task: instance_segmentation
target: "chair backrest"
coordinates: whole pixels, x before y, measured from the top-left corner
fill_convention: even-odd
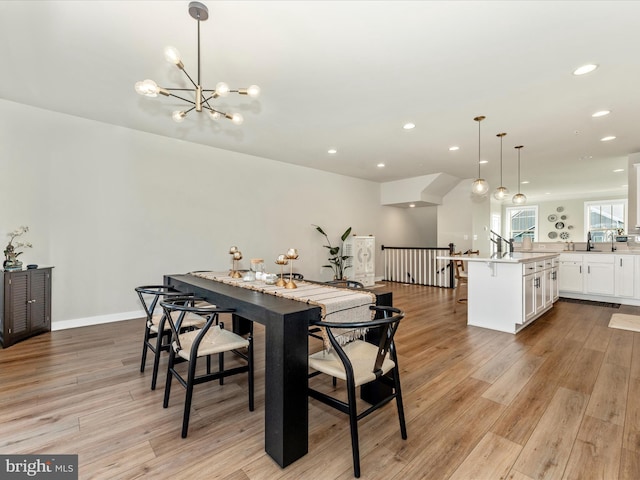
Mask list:
[[[462,274],[464,271],[464,263],[462,259],[455,259],[451,261],[453,262],[455,278],[459,280],[462,276]],[[453,256],[462,256],[462,252],[455,252],[450,255]]]
[[[278,277],[286,279],[289,279],[290,274],[293,280],[304,280],[304,278],[303,274],[295,272],[291,273],[286,273],[278,274]]]
[[[343,349],[341,342],[336,337],[340,336],[339,331],[350,330],[367,329],[370,334],[377,329],[378,339],[378,349],[377,354],[372,363],[372,372],[378,377],[382,375],[381,368],[386,357],[389,353],[393,361],[397,363],[394,340],[394,337],[400,322],[405,316],[404,312],[398,308],[387,306],[371,306],[370,309],[376,311],[376,318],[370,321],[342,323],[343,322],[314,322],[313,325],[324,327],[332,347],[340,358],[347,370],[352,370],[351,363]],[[336,329],[338,333],[334,333]]]
[[[338,287],[357,288],[364,288],[364,284],[360,282],[353,280],[332,280],[334,281],[329,281],[325,282],[326,284]]]
[[[136,291],[147,316],[147,320],[151,322],[152,321],[153,313],[159,300],[168,296],[183,296],[188,295],[175,289],[174,287],[165,285],[148,285],[144,286],[135,287],[135,291]]]
[[[205,324],[200,328],[198,333],[193,341],[191,353],[192,357],[196,356],[199,345],[211,326],[219,324],[219,313],[234,313],[234,309],[223,308],[213,305],[204,305],[200,302],[206,301],[202,298],[192,295],[190,296],[174,296],[164,299],[160,304],[169,323],[172,333],[172,343],[176,352],[182,349],[179,335],[184,318],[188,313],[200,315],[205,319]]]

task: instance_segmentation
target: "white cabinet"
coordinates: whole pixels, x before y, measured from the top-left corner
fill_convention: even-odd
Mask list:
[[[583,282],[582,259],[582,255],[568,254],[562,254],[560,258],[559,267],[559,277],[558,282],[560,291],[569,292],[582,293],[584,289]]]
[[[552,271],[555,264],[553,259],[546,259],[548,260],[527,263],[523,264],[523,319],[525,323],[538,316],[544,311],[552,306],[554,299],[553,292],[555,289],[555,282],[552,278]]]
[[[361,283],[365,286],[373,286],[375,283],[375,237],[371,236],[351,236],[346,239],[343,244],[343,249],[344,255],[350,256],[346,263],[351,267],[344,272],[348,279],[357,281]]]
[[[614,269],[614,255],[604,255],[599,254],[595,255],[584,255],[584,267],[586,268],[585,287],[585,293],[589,294],[604,295],[614,295],[614,280],[615,276]]]
[[[616,255],[614,263],[615,275],[615,295],[618,297],[634,297],[635,293],[635,256],[627,255]]]

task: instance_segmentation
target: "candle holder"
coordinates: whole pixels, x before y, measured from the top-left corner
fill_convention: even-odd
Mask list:
[[[281,273],[279,278],[275,284],[275,285],[279,287],[285,287],[287,282],[286,282],[284,278],[284,265],[288,265],[288,260],[286,256],[287,255],[282,254],[280,255],[279,255],[275,261],[275,263],[281,267]]]
[[[232,261],[233,265],[232,269],[229,273],[230,278],[242,278],[242,274],[237,270],[237,262],[243,258],[241,253],[236,246],[231,246],[229,252],[232,256]]]
[[[293,260],[297,259],[299,255],[297,249],[292,248],[287,251],[286,257],[290,262],[290,270],[289,281],[285,285],[285,289],[294,289],[298,287],[293,281],[292,277],[293,271]]]

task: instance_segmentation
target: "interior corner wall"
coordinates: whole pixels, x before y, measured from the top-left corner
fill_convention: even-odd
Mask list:
[[[471,180],[467,179],[460,182],[444,196],[442,204],[437,207],[437,240],[438,246],[447,247],[450,243],[454,243],[456,251],[465,251],[471,249],[473,245],[473,210],[470,190]]]
[[[376,274],[381,277],[383,269],[380,245],[421,244],[422,231],[415,228],[415,217],[405,209],[380,206],[380,184],[164,137],[0,100],[0,239],[22,224],[32,228],[24,238],[34,244],[22,257],[25,264],[53,265],[52,324],[92,318],[113,318],[141,310],[133,287],[162,282],[164,274],[206,269],[225,270],[230,267],[229,247],[236,244],[245,255],[239,267],[247,268],[251,258],[261,257],[271,271],[276,271],[275,257],[289,248],[299,248],[300,258],[293,267],[310,279],[327,280],[333,277],[330,270],[322,267],[328,257],[321,236],[311,224],[321,225],[335,243],[349,225],[354,233],[376,235]]]

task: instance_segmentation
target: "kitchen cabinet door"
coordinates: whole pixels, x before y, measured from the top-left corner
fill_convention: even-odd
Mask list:
[[[633,297],[635,290],[635,260],[633,255],[617,255],[615,259],[615,295],[621,297]]]
[[[584,289],[583,282],[583,268],[582,261],[561,261],[560,263],[558,275],[558,285],[560,291],[582,293]]]
[[[614,277],[615,275],[613,263],[604,263],[586,262],[586,270],[585,292],[589,294],[614,295]]]

